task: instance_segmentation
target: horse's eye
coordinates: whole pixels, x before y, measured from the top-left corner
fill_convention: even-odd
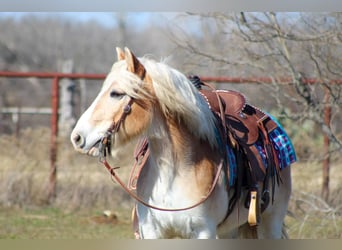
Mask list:
[[[113,89],[110,93],[110,97],[115,98],[119,98],[123,97],[124,94],[122,93],[120,93],[114,90]]]

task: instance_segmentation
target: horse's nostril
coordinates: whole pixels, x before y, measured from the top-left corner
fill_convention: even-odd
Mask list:
[[[74,138],[74,140],[77,144],[81,139],[81,136],[77,134]]]
[[[77,134],[75,134],[73,138],[74,143],[77,147],[82,148],[84,145],[85,140],[84,139],[81,135]]]

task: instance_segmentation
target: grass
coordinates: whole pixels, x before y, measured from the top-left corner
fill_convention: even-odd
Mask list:
[[[112,182],[108,173],[96,159],[74,152],[68,140],[60,140],[59,145],[57,181],[57,197],[51,204],[47,202],[47,190],[50,166],[49,156],[49,128],[23,130],[19,140],[13,136],[0,136],[0,190],[0,239],[133,239],[130,217],[133,201],[120,187]],[[295,239],[337,239],[342,238],[342,165],[340,157],[336,157],[331,164],[330,193],[330,199],[327,203],[320,198],[321,180],[321,162],[311,160],[301,161],[292,167],[293,182],[293,192],[286,221],[290,238]],[[114,210],[118,220],[114,222],[103,221],[102,210]],[[130,169],[127,161],[127,165],[118,170],[123,179],[127,178]]]
[[[0,222],[2,226],[0,229],[0,238],[3,239],[129,239],[133,237],[129,216],[126,211],[119,213],[118,220],[113,222],[110,220],[103,222],[98,219],[104,217],[100,211],[80,211],[72,213],[49,207],[51,208],[23,209],[0,209]]]
[[[296,203],[297,207],[295,215],[287,218],[287,222],[286,222],[289,227],[288,231],[290,238],[295,239],[335,239],[342,238],[342,213],[341,204],[338,206],[332,206],[328,205],[325,201],[321,200],[319,197],[304,193],[305,194],[301,194],[301,198],[295,197],[297,196],[292,197],[292,201]]]
[[[336,161],[331,164],[330,177],[330,201],[325,201],[320,197],[322,181],[321,176],[322,172],[320,163],[316,162],[310,162],[295,164],[292,169],[293,189],[291,200],[289,208],[290,216],[287,216],[286,221],[290,238],[295,239],[337,239],[342,238],[342,165],[340,161]]]

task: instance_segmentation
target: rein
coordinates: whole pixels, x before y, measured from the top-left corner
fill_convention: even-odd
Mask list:
[[[210,189],[204,197],[194,204],[190,206],[182,208],[164,208],[152,205],[148,203],[143,200],[129,188],[124,183],[114,171],[120,167],[113,167],[107,162],[106,157],[106,151],[110,153],[111,140],[110,139],[114,134],[118,132],[120,128],[122,123],[123,123],[127,116],[131,111],[131,105],[133,104],[133,100],[131,97],[128,103],[124,108],[123,112],[118,122],[114,122],[107,131],[101,140],[99,147],[100,155],[99,160],[106,168],[117,183],[133,198],[140,203],[150,208],[161,211],[167,211],[171,212],[182,211],[191,209],[196,207],[200,205],[206,201],[212,193],[217,183],[222,169],[224,164],[222,159],[219,165],[214,179]],[[140,164],[139,169],[143,169],[142,168],[146,162],[149,153],[145,153],[143,162]],[[136,161],[133,168],[134,170],[138,164],[138,157],[136,157]]]
[[[131,191],[116,174],[115,171],[119,167],[111,167],[110,165],[105,158],[101,161],[107,169],[118,184],[133,198],[140,203],[150,208],[161,211],[167,211],[171,212],[182,211],[188,210],[196,207],[205,202],[209,197],[213,191],[217,183],[222,169],[223,164],[222,160],[219,166],[215,177],[211,187],[206,196],[204,197],[196,203],[190,206],[182,208],[164,208],[152,205],[148,203],[143,200],[136,194]]]

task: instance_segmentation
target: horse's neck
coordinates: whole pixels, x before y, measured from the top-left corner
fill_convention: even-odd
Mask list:
[[[184,125],[182,121],[177,121],[170,119],[165,118],[163,115],[157,113],[154,117],[150,127],[148,131],[148,137],[151,153],[156,159],[161,159],[166,158],[169,164],[176,167],[181,164],[190,163],[189,160],[191,161],[191,155],[195,153],[194,151],[197,139],[190,132],[188,128]]]
[[[211,184],[217,162],[218,154],[211,148],[209,144],[202,141],[191,133],[181,122],[162,119],[156,119],[152,124],[148,132],[148,136],[150,151],[150,156],[149,163],[153,169],[153,174],[149,171],[151,181],[158,181],[163,187],[167,188],[177,183],[188,186],[191,189],[198,189],[198,195],[203,195]],[[200,189],[195,185],[201,185]]]

